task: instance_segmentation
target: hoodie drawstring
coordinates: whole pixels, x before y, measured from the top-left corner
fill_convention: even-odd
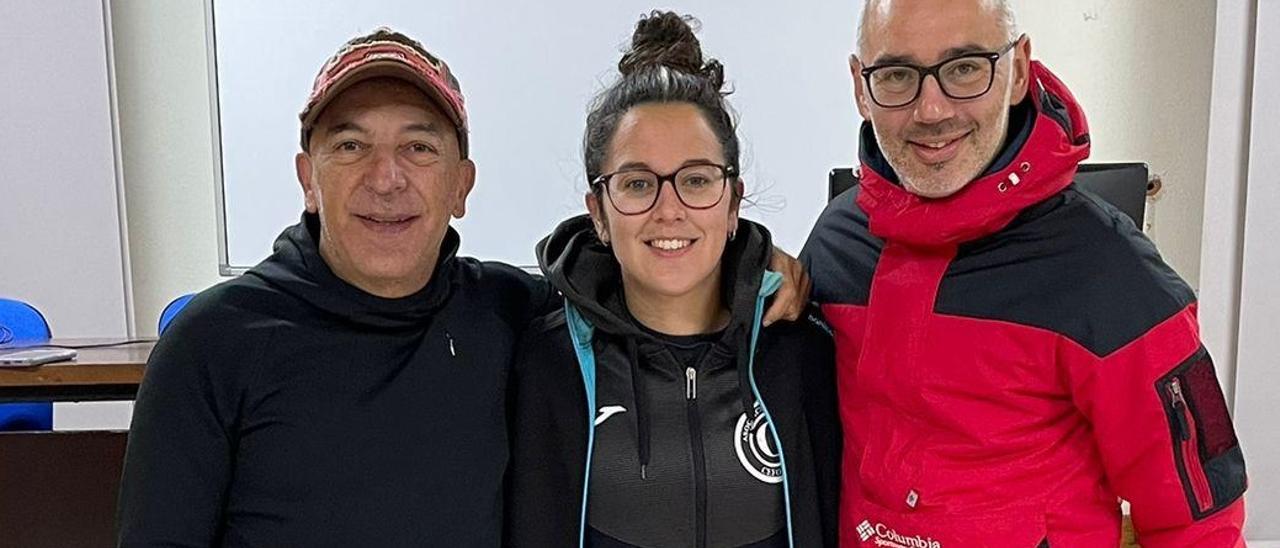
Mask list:
[[[735,365],[737,370],[739,383],[739,391],[744,415],[750,419],[754,417],[754,398],[751,387],[749,366],[751,349],[748,332],[743,326],[738,326],[735,335],[737,351],[737,361]]]
[[[642,479],[647,479],[647,467],[650,457],[650,440],[649,419],[647,411],[647,394],[643,386],[643,376],[640,372],[639,356],[637,344],[634,337],[628,336],[626,338],[633,392],[634,402],[637,420],[638,454],[640,462]]]

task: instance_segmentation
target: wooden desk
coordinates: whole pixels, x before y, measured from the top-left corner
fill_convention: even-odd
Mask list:
[[[0,402],[33,401],[67,401],[130,400],[135,397],[149,355],[154,345],[154,338],[142,342],[120,346],[77,349],[78,360],[25,368],[0,368]],[[120,342],[125,339],[54,339],[47,344],[54,345],[77,346]],[[15,347],[3,347],[0,352],[12,351]]]

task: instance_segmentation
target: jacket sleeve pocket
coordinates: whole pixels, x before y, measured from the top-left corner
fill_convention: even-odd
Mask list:
[[[1168,420],[1171,435],[1173,456],[1191,515],[1198,520],[1226,507],[1242,495],[1247,485],[1243,457],[1211,359],[1203,345],[1195,353],[1157,381],[1156,388]]]

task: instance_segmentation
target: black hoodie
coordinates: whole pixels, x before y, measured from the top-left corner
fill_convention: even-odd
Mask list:
[[[527,323],[553,302],[547,285],[510,266],[455,257],[460,238],[449,229],[430,283],[417,293],[397,300],[375,297],[337,278],[317,253],[318,217],[304,214],[304,222],[287,229],[276,241],[274,255],[244,275],[200,293],[171,325],[152,353],[137,397],[119,504],[121,546],[498,546],[501,526],[501,482],[507,458],[504,412],[506,374],[515,344]]]
[[[757,546],[835,546],[840,440],[835,398],[833,342],[815,312],[803,321],[757,329],[767,296],[776,288],[777,275],[765,272],[771,246],[767,230],[743,219],[722,260],[723,298],[731,310],[731,322],[696,363],[677,358],[670,350],[671,339],[650,331],[631,318],[623,299],[620,267],[609,249],[598,242],[586,215],[566,221],[538,245],[539,262],[545,276],[566,297],[566,307],[535,322],[524,335],[513,370],[510,397],[512,459],[508,474],[507,546],[530,547],[681,545],[686,546],[736,546],[765,541]],[[775,457],[780,439],[781,458],[758,460],[761,454]]]

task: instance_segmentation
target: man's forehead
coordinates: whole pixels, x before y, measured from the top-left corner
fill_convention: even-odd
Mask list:
[[[919,63],[931,63],[959,53],[976,50],[990,50],[1003,46],[1007,32],[1000,17],[985,0],[871,0],[874,4],[864,13],[868,19],[863,26],[864,38],[864,50],[859,53],[868,65],[889,61],[907,61]]]

